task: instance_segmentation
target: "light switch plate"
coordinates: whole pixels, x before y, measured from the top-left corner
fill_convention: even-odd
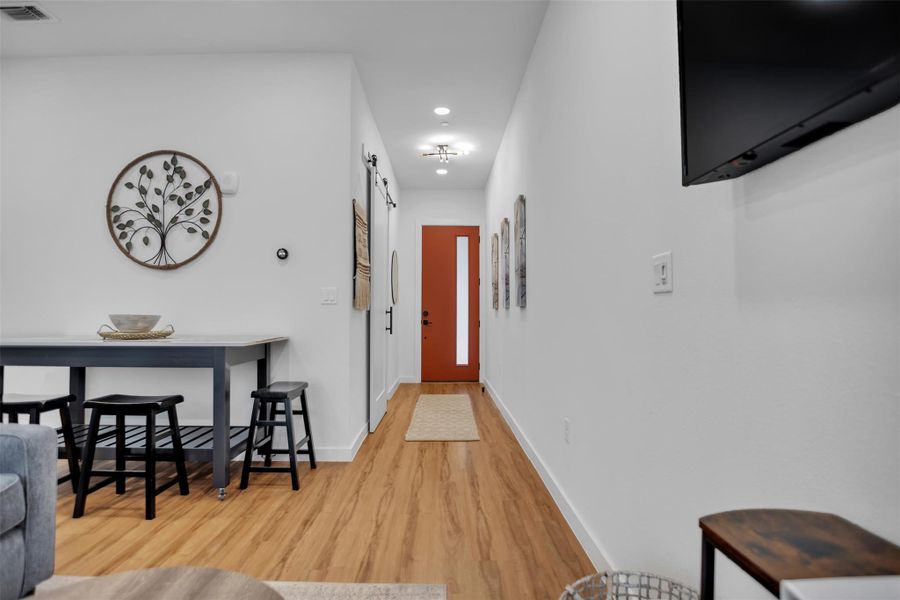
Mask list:
[[[321,305],[337,305],[337,288],[331,287],[322,287],[321,290]]]
[[[653,292],[657,294],[668,293],[673,293],[673,280],[672,257],[671,251],[667,251],[653,256],[652,260],[653,268]]]

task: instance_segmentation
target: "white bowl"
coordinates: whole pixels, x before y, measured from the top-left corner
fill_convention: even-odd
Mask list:
[[[160,315],[121,314],[110,314],[109,316],[116,329],[122,332],[135,333],[142,333],[151,331],[160,319]]]

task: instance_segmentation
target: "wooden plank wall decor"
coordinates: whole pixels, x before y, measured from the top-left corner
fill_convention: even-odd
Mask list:
[[[516,305],[522,308],[526,307],[526,208],[524,195],[520,195],[515,203],[515,236],[516,244],[515,265],[517,285],[517,292]]]
[[[497,234],[493,234],[491,238],[491,254],[492,282],[492,306],[495,310],[499,310],[499,242]]]
[[[502,263],[503,299],[503,306],[506,310],[510,308],[510,224],[508,218],[504,218],[501,222],[501,241]]]

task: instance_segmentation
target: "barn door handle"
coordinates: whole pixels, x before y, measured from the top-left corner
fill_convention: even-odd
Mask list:
[[[385,311],[389,318],[389,322],[387,328],[386,326],[386,330],[391,336],[393,333],[393,307],[391,307]]]

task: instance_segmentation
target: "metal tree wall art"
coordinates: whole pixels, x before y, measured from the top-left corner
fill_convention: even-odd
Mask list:
[[[106,210],[109,231],[120,250],[132,260],[144,266],[157,269],[174,269],[188,263],[202,254],[215,238],[220,223],[222,207],[220,188],[215,178],[206,166],[196,158],[182,152],[170,150],[160,150],[143,155],[132,161],[121,171],[110,189]]]

